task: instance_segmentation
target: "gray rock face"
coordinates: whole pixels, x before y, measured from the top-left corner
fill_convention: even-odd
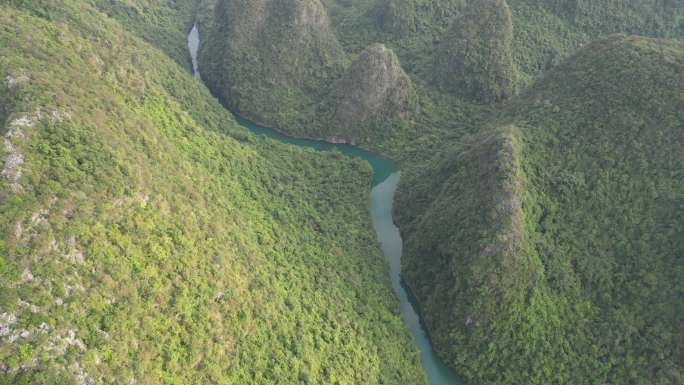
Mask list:
[[[381,44],[374,44],[363,51],[353,63],[345,75],[337,84],[336,91],[337,105],[335,115],[335,120],[341,127],[351,127],[358,124],[371,123],[380,119],[405,115],[409,112],[408,102],[412,87],[410,79],[402,69],[398,58],[394,52]]]
[[[5,80],[5,85],[8,90],[11,90],[17,87],[26,83],[30,80],[26,75],[21,75],[17,77],[7,76]]]
[[[9,185],[11,191],[17,193],[23,191],[19,181],[22,175],[21,167],[24,163],[24,156],[15,145],[14,141],[23,139],[24,135],[22,129],[32,127],[36,122],[26,116],[15,119],[15,120],[9,124],[9,129],[4,136],[3,140],[5,156],[2,168],[0,171],[0,177],[8,181]]]

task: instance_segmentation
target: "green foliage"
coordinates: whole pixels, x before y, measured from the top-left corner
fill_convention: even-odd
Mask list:
[[[619,32],[640,35],[654,35],[660,37],[666,37],[681,36],[681,23],[684,18],[684,10],[679,2],[671,0],[650,0],[628,1],[604,0],[595,1],[577,0],[556,0],[549,3],[545,2],[557,15],[572,22],[583,30],[593,34],[602,34]]]
[[[125,3],[142,13],[132,19],[111,10],[109,18],[100,10],[123,4],[64,1],[15,2],[0,5],[0,78],[26,76],[28,80],[10,90],[2,83],[3,135],[11,131],[12,148],[24,156],[17,190],[12,190],[4,176],[0,185],[0,320],[10,333],[0,337],[1,383],[68,384],[92,380],[96,383],[181,384],[359,384],[424,384],[417,353],[397,310],[384,260],[374,236],[367,207],[370,172],[368,164],[335,154],[299,149],[248,135],[193,76],[169,57],[176,50],[168,44],[181,29],[181,17],[157,18],[155,3]],[[145,19],[161,24],[127,29]],[[167,31],[156,37],[144,31]],[[0,151],[3,167],[7,150]]]
[[[493,18],[476,17],[487,10],[506,10],[502,3],[486,2],[500,7],[481,8],[482,2],[440,1],[422,0],[406,1],[325,1],[335,35],[349,56],[356,54],[372,43],[381,42],[395,50],[416,88],[419,112],[408,119],[355,128],[361,145],[375,148],[403,160],[404,175],[397,210],[406,243],[405,276],[420,300],[429,330],[439,351],[471,382],[492,384],[615,383],[677,383],[681,378],[681,335],[673,325],[672,312],[681,314],[681,287],[671,277],[681,274],[682,264],[670,263],[671,272],[635,268],[638,257],[647,263],[682,253],[681,243],[671,230],[653,231],[657,223],[678,232],[681,226],[672,219],[680,213],[676,205],[653,200],[659,210],[642,211],[643,199],[618,188],[610,173],[595,175],[590,189],[583,169],[602,170],[597,160],[623,137],[622,130],[640,132],[635,124],[649,115],[653,126],[678,124],[682,115],[668,110],[673,106],[681,108],[680,98],[660,95],[658,89],[678,90],[681,73],[671,68],[680,60],[677,53],[662,61],[639,55],[627,57],[604,55],[596,67],[565,65],[552,72],[555,81],[541,80],[531,100],[529,93],[502,106],[474,106],[476,100],[496,100],[511,94],[515,84],[526,87],[593,39],[616,31],[682,38],[682,8],[671,2],[641,1],[566,2],[562,1],[509,0],[510,12],[492,12]],[[674,170],[651,160],[658,147],[640,146],[636,135],[625,150],[644,158],[633,182],[628,168],[621,169],[620,183],[635,191],[656,191],[659,199],[676,202],[682,191],[662,194],[672,182],[663,178],[652,180],[647,173],[660,168]],[[329,99],[323,98],[302,125],[283,119],[275,123],[283,129],[299,135],[323,137]],[[445,91],[431,85],[437,56],[454,59],[457,86]],[[625,88],[635,66],[643,80],[660,71],[670,77],[659,86],[643,81],[638,88]],[[606,190],[602,212],[588,193]],[[668,45],[640,40],[629,44],[649,46],[651,54]],[[630,297],[641,287],[649,287],[649,299]],[[613,213],[630,213],[631,228]],[[648,110],[640,101],[645,97],[659,102]],[[546,120],[530,123],[534,111],[544,114]],[[542,183],[552,180],[560,186],[554,193]],[[583,52],[602,56],[604,45]],[[566,154],[581,154],[582,163],[573,163]],[[595,77],[609,79],[621,89],[615,90]],[[620,276],[612,287],[616,266],[624,265]],[[538,178],[539,172],[547,169],[556,173]],[[508,145],[508,160],[498,152]],[[634,246],[632,239],[643,239],[644,245]],[[573,138],[581,131],[585,142]],[[656,312],[645,306],[658,303]],[[531,145],[542,138],[549,143]],[[578,127],[594,127],[588,133]],[[590,220],[599,211],[599,221]],[[677,136],[670,127],[668,137]],[[670,170],[670,179],[679,175]],[[650,116],[649,111],[665,112]]]
[[[385,0],[378,5],[378,21],[383,31],[390,33],[396,36],[404,36],[417,30],[418,19],[416,13],[416,6],[415,1],[407,1]]]
[[[288,126],[294,130],[309,125],[315,114],[321,98],[326,95],[331,82],[341,74],[346,58],[329,24],[329,20],[324,7],[318,0],[289,0],[285,1],[263,0],[219,0],[199,27],[203,37],[200,52],[201,69],[203,77],[211,89],[230,109],[259,122],[274,126]]]
[[[490,119],[481,133],[466,138],[435,162],[404,176],[408,187],[399,198],[397,214],[405,237],[404,276],[420,302],[437,348],[468,382],[494,384],[565,384],[569,383],[672,384],[681,382],[684,342],[679,319],[684,312],[682,274],[684,195],[682,125],[684,121],[684,44],[676,42],[614,35],[585,47]]]
[[[303,45],[294,44],[291,40],[301,26],[286,14],[294,2],[282,2],[275,13],[270,11],[274,2],[262,0],[243,5],[237,0],[221,0],[224,12],[219,13],[213,8],[217,0],[210,0],[200,8],[203,71],[214,92],[233,110],[297,136],[317,138],[342,137],[366,148],[374,149],[402,159],[407,152],[416,153],[422,148],[444,145],[444,135],[458,139],[463,132],[472,131],[473,125],[450,121],[451,109],[479,111],[478,103],[498,99],[530,85],[541,73],[557,65],[583,45],[604,34],[626,32],[650,36],[684,37],[683,9],[676,2],[651,0],[625,1],[506,0],[510,8],[513,34],[508,29],[507,7],[496,1],[430,0],[322,0],[297,2],[300,8],[321,9],[310,4],[323,4],[330,26],[316,35],[318,40],[300,39]],[[430,117],[422,111],[409,117],[359,125],[346,131],[334,128],[341,126],[335,113],[337,84],[351,61],[343,59],[321,66],[326,58],[345,56],[352,59],[374,43],[382,43],[397,53],[402,67],[415,85],[419,105],[444,106],[431,111]],[[469,45],[458,44],[453,37],[457,31],[472,31]],[[317,55],[338,42],[347,55]],[[498,17],[489,18],[498,29],[483,23],[482,13]],[[480,120],[477,111],[475,116],[466,116],[465,120]],[[426,120],[440,123],[426,125]],[[450,131],[446,126],[459,126]]]
[[[424,310],[426,324],[441,355],[471,383],[500,384],[676,384],[682,382],[683,238],[682,89],[684,50],[678,43],[617,36],[588,46],[567,61],[563,60],[597,37],[616,32],[678,38],[684,37],[683,7],[674,1],[509,0],[511,24],[503,2],[486,2],[499,7],[479,9],[482,2],[454,0],[302,0],[206,1],[200,3],[201,70],[225,106],[300,136],[327,137],[335,133],[335,85],[361,50],[380,41],[396,52],[414,87],[416,112],[352,127],[358,143],[402,160],[403,175],[396,208],[406,243],[404,274]],[[152,0],[12,1],[0,5],[0,78],[26,76],[31,80],[12,88],[0,84],[0,117],[4,135],[29,120],[0,152],[3,161],[12,150],[24,155],[18,193],[7,177],[0,178],[0,314],[18,314],[10,330],[31,332],[11,343],[1,336],[0,355],[8,369],[0,377],[3,383],[71,383],[81,373],[108,381],[137,379],[138,383],[236,383],[414,384],[424,382],[414,348],[396,311],[382,257],[375,243],[367,212],[368,166],[338,155],[298,150],[250,136],[186,71],[185,33],[193,21],[194,2]],[[439,55],[459,64],[454,89],[435,87],[433,63]],[[515,83],[533,88],[503,105],[477,105],[511,94]]]
[[[684,38],[684,31],[681,27],[684,17],[684,8],[677,1],[645,0],[632,1],[618,0],[600,0],[596,1],[576,0],[508,0],[513,12],[513,22],[515,31],[514,47],[515,59],[528,81],[554,66],[573,53],[580,47],[599,37],[615,33],[624,33],[655,37]]]
[[[187,53],[186,35],[192,25],[196,6],[194,1],[142,0],[88,0],[104,13],[115,19],[129,32],[156,46],[181,65],[187,68],[191,68],[191,63]]]
[[[435,70],[439,74],[437,80],[443,87],[472,99],[487,103],[497,102],[511,97],[515,92],[517,77],[517,69],[513,60],[512,50],[513,30],[511,11],[505,0],[485,0],[470,3],[449,30],[441,47]]]

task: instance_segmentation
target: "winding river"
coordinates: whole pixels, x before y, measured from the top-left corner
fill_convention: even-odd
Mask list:
[[[356,147],[344,144],[335,144],[314,140],[294,138],[265,127],[260,126],[241,118],[237,118],[238,122],[255,134],[262,135],[284,143],[325,151],[335,149],[351,157],[364,159],[371,164],[373,171],[372,189],[370,195],[370,209],[374,226],[384,254],[389,262],[392,286],[400,302],[401,315],[408,327],[420,352],[421,363],[430,385],[458,385],[463,384],[453,370],[444,365],[432,348],[431,343],[418,315],[407,288],[402,281],[401,272],[402,241],[399,230],[393,222],[392,213],[394,197],[400,178],[400,173],[395,163],[388,159]],[[192,60],[195,77],[200,77],[197,55],[200,41],[198,27],[194,26],[188,37],[188,44]]]

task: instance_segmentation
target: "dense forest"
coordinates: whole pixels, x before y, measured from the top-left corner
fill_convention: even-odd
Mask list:
[[[370,184],[370,166],[338,154],[301,150],[249,135],[187,70],[169,57],[179,48],[167,42],[174,36],[183,37],[184,23],[171,28],[178,21],[193,19],[182,10],[160,10],[161,19],[141,8],[120,8],[121,2],[33,1],[0,6],[0,67],[3,71],[0,95],[3,141],[0,201],[0,384],[210,384],[357,384],[424,383],[415,346],[397,312],[398,301],[393,297],[384,259],[375,240],[366,203]],[[128,31],[124,26],[144,21],[173,24]],[[168,30],[156,46],[142,40]]]
[[[541,384],[593,383],[628,384],[677,384],[683,382],[684,338],[679,324],[683,313],[684,233],[684,183],[681,177],[684,167],[684,44],[632,37],[615,36],[590,44],[542,78],[508,106],[478,134],[466,139],[423,174],[412,178],[413,186],[402,195],[398,214],[405,236],[404,275],[425,309],[424,316],[438,349],[473,383],[504,384],[522,383]]]
[[[394,214],[404,239],[403,278],[414,295],[437,353],[470,384],[504,385],[593,384],[684,384],[684,74],[684,3],[678,0],[11,0],[0,5],[0,126],[4,144],[0,149],[0,383],[55,384],[137,383],[316,384],[425,384],[417,352],[397,310],[383,257],[373,232],[367,206],[371,168],[340,154],[297,149],[254,136],[235,122],[234,113],[296,136],[349,142],[395,159],[403,171]],[[195,22],[201,31],[200,68],[206,86],[192,76],[185,36]]]
[[[479,130],[482,118],[491,115],[490,103],[506,98],[531,85],[538,76],[557,65],[582,46],[603,35],[621,33],[663,38],[684,38],[684,6],[676,1],[648,0],[601,0],[592,2],[573,0],[294,0],[284,1],[203,0],[197,13],[202,36],[201,61],[205,81],[231,110],[298,136],[321,138],[345,138],[350,141],[404,160],[410,152],[420,159],[435,144],[460,140],[461,135]],[[410,114],[390,115],[375,124],[361,124],[349,130],[335,115],[339,83],[359,55],[375,43],[381,43],[398,55],[400,66],[412,79],[417,97]],[[316,39],[301,38],[310,32]],[[303,15],[296,19],[286,15]]]
[[[404,175],[396,211],[405,241],[403,275],[419,301],[438,352],[463,375],[467,383],[508,384],[626,383],[682,383],[682,336],[678,325],[684,310],[682,282],[681,204],[684,188],[677,178],[682,168],[683,100],[682,45],[666,39],[684,38],[684,4],[658,1],[415,0],[341,1],[320,1],[327,9],[326,32],[331,27],[349,62],[364,54],[368,46],[379,41],[395,52],[415,91],[415,107],[398,119],[339,131],[334,109],[335,81],[323,87],[306,125],[284,118],[276,126],[297,135],[346,137],[365,147],[376,149],[401,161]],[[209,42],[231,40],[240,34],[218,33],[208,26]],[[616,33],[650,36],[657,40],[605,36]],[[292,7],[319,6],[317,1],[288,2]],[[215,66],[209,43],[202,61]],[[256,70],[236,59],[230,66]],[[209,26],[214,11],[208,8],[204,14]],[[337,68],[327,76],[344,78]],[[259,47],[269,49],[269,41],[259,40]],[[236,4],[233,0],[217,0],[218,4]],[[231,24],[230,19],[216,17],[217,22]],[[303,110],[296,114],[300,120],[309,113]],[[249,115],[259,120],[258,110]],[[376,88],[387,86],[379,79]]]

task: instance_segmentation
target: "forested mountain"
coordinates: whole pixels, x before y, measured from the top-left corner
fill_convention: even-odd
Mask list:
[[[594,383],[627,384],[681,384],[684,340],[680,324],[684,309],[682,277],[684,273],[684,205],[684,43],[614,35],[590,44],[543,77],[473,136],[451,149],[450,154],[414,180],[401,197],[398,213],[405,236],[404,276],[423,306],[424,315],[436,345],[471,383],[504,384]]]
[[[404,241],[403,278],[414,295],[437,353],[462,376],[466,385],[684,384],[684,84],[684,3],[679,0],[65,0],[11,0],[0,5],[0,117],[4,145],[0,149],[0,383],[425,384],[416,349],[400,317],[367,208],[370,167],[339,154],[307,151],[257,137],[238,125],[230,111],[296,136],[349,142],[395,159],[403,172],[394,213]],[[201,38],[199,66],[207,88],[192,76],[185,35],[196,22]]]
[[[301,150],[256,137],[239,127],[231,116],[190,73],[168,57],[178,50],[170,39],[180,37],[193,14],[176,13],[177,17],[157,19],[143,6],[127,8],[121,2],[33,1],[0,5],[0,116],[4,144],[0,151],[0,384],[179,384],[424,383],[416,351],[396,310],[384,259],[375,240],[367,210],[370,170],[368,165],[337,154]],[[159,37],[161,50],[137,37],[155,39],[148,31],[173,31]],[[140,20],[156,20],[171,24],[125,29]],[[174,13],[160,8],[162,1],[146,5],[164,15]]]
[[[435,66],[435,81],[450,91],[484,103],[496,102],[509,98],[515,94],[518,71],[514,62],[512,49],[513,31],[511,10],[505,0],[485,0],[477,2],[471,2],[452,23],[443,41],[438,47],[437,60]]]
[[[613,33],[623,33],[662,38],[684,38],[684,6],[678,1],[647,0],[551,1],[529,0],[304,0],[280,2],[265,0],[242,6],[239,0],[203,0],[199,9],[200,30],[203,36],[201,64],[205,70],[205,80],[231,109],[258,121],[266,122],[294,135],[318,138],[345,138],[367,148],[375,149],[399,158],[415,150],[416,142],[430,146],[448,135],[457,141],[462,134],[479,130],[480,114],[490,114],[489,104],[508,98],[530,85],[539,76],[594,39]],[[336,113],[340,81],[358,56],[378,42],[397,54],[399,64],[413,82],[417,99],[411,114],[390,115],[375,123],[346,127]],[[296,38],[306,31],[316,31],[312,38]],[[243,12],[257,12],[261,17],[251,17]]]
[[[300,122],[303,117],[308,118],[316,114],[317,101],[325,94],[332,80],[342,72],[346,58],[331,28],[327,13],[319,0],[221,0],[213,8],[212,18],[201,24],[204,35],[215,37],[204,41],[202,52],[202,71],[211,88],[228,106],[246,116],[269,125],[277,125],[285,121],[306,125],[308,121]]]
[[[655,1],[578,1],[490,0],[324,1],[338,41],[350,58],[377,41],[394,50],[416,89],[418,107],[403,119],[367,128],[359,144],[381,150],[401,160],[406,174],[396,210],[405,239],[404,276],[417,297],[438,351],[472,383],[502,384],[633,383],[680,383],[683,359],[678,321],[684,313],[682,283],[681,203],[684,186],[677,180],[684,156],[680,148],[684,127],[682,92],[682,46],[673,41],[601,36],[623,33],[675,39],[684,37],[684,3]],[[278,127],[300,135],[322,136],[320,126],[336,126],[335,116],[317,115],[304,130],[283,120]],[[326,112],[328,99],[322,98],[317,110]],[[351,129],[346,134],[357,140],[358,134]]]

